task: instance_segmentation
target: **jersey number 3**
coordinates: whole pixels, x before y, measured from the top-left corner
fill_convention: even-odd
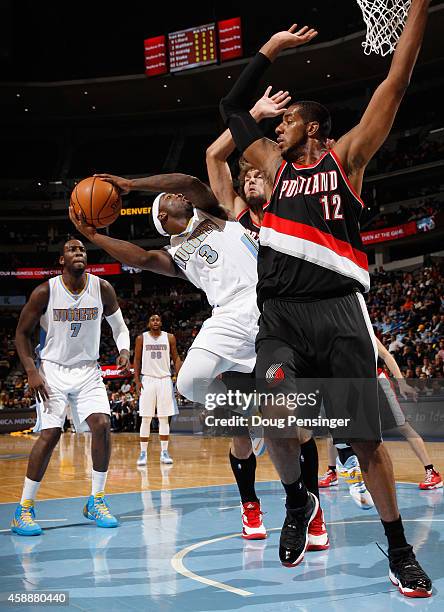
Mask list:
[[[205,244],[200,247],[199,251],[199,255],[204,258],[207,262],[208,264],[212,264],[216,262],[218,258],[218,253],[209,247],[209,245]]]
[[[325,220],[341,220],[345,217],[343,217],[341,202],[341,196],[338,194],[334,194],[330,200],[328,195],[325,195],[320,198],[320,201],[323,206],[323,211]]]
[[[75,322],[71,323],[71,328],[72,332],[71,337],[77,337],[79,333],[81,327],[81,323],[73,323]]]

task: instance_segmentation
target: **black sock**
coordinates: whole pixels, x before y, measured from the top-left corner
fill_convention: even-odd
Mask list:
[[[237,459],[230,451],[229,456],[232,469],[234,475],[239,489],[242,503],[251,502],[257,502],[259,501],[256,495],[255,490],[256,457],[252,451],[251,455],[246,459]]]
[[[347,459],[354,455],[355,455],[355,453],[351,447],[347,446],[346,448],[339,448],[337,449],[338,455],[340,460],[343,465],[346,463]]]
[[[319,500],[318,473],[319,464],[317,447],[314,438],[312,438],[304,444],[301,444],[301,458],[300,456],[301,474],[302,478],[307,490],[314,494]]]
[[[301,475],[296,481],[290,484],[282,483],[286,492],[286,507],[290,509],[294,509],[302,507],[306,505],[308,496],[307,493],[307,489],[304,483]]]
[[[426,465],[424,466],[426,471],[430,469],[431,470],[435,469],[433,468],[433,464],[428,464],[430,465]]]
[[[328,465],[328,470],[329,470],[336,473],[336,466],[334,466]]]
[[[405,536],[401,516],[397,520],[388,522],[381,520],[388,542],[388,546],[389,550],[403,547],[408,546]]]

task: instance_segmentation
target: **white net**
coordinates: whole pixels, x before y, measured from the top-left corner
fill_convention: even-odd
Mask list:
[[[405,24],[410,6],[412,0],[357,0],[362,11],[367,30],[366,40],[362,43],[365,54],[375,53],[384,56],[394,51]]]

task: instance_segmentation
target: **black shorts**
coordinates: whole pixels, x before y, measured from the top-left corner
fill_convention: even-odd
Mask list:
[[[356,292],[344,296],[309,302],[297,302],[272,299],[265,302],[256,340],[257,359],[256,366],[257,386],[263,391],[272,388],[274,393],[316,392],[322,397],[326,419],[351,419],[345,427],[338,426],[330,430],[336,441],[371,440],[381,440],[381,430],[378,404],[377,363],[377,349],[373,331],[362,294]],[[321,400],[315,409],[311,408],[311,417],[315,418],[320,410]],[[306,407],[301,413],[304,418],[310,411]]]

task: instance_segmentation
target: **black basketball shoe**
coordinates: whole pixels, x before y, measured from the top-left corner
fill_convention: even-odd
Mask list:
[[[287,513],[281,533],[280,540],[279,554],[282,565],[289,567],[293,567],[299,564],[303,560],[304,554],[308,544],[308,527],[315,517],[319,507],[319,500],[309,491],[306,505],[302,508],[292,509],[287,508]]]
[[[416,559],[412,546],[407,546],[389,551],[388,555],[390,568],[389,577],[391,581],[405,597],[420,598],[430,597],[432,593],[432,583],[430,579],[421,567]]]

